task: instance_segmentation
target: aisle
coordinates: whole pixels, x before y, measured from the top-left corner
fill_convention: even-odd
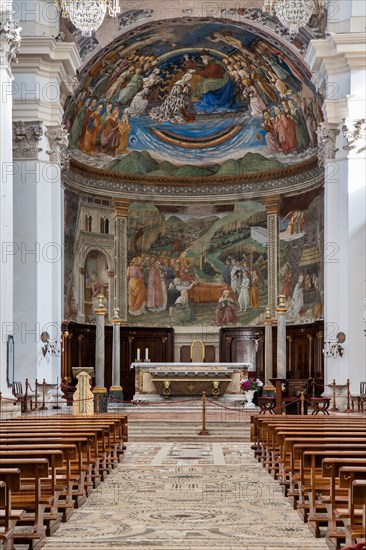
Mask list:
[[[324,540],[315,539],[288,502],[282,495],[279,485],[254,459],[250,443],[186,442],[138,443],[129,443],[124,460],[94,492],[80,510],[76,510],[69,522],[62,525],[52,537],[48,538],[45,548],[49,550],[91,549],[176,550],[281,550],[303,550],[328,549]]]

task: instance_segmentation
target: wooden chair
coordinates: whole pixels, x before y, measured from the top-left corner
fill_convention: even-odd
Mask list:
[[[190,355],[192,364],[193,363],[203,363],[205,360],[205,347],[204,343],[200,340],[196,340],[192,342],[191,347],[191,351]]]
[[[13,381],[12,386],[12,393],[17,400],[17,402],[21,403],[21,412],[27,412],[28,410],[32,411],[32,396],[28,395],[27,391],[28,387],[24,393],[22,386],[22,383],[18,381]],[[28,407],[28,403],[29,405],[29,410]]]
[[[354,411],[354,405],[356,402],[357,406],[357,410],[362,412],[363,414],[364,408],[364,403],[366,403],[366,382],[361,382],[360,385],[360,394],[358,395],[352,396],[351,394],[351,399],[352,411]]]

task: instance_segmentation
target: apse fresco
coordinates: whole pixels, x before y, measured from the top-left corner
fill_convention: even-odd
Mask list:
[[[128,175],[168,178],[217,177],[235,177],[249,173],[272,172],[303,162],[315,155],[317,144],[316,128],[321,120],[321,112],[314,90],[294,56],[286,53],[276,45],[252,33],[241,25],[223,21],[179,20],[160,24],[156,22],[120,37],[96,56],[81,74],[79,89],[66,105],[65,124],[70,133],[70,146],[75,159],[91,167]]]
[[[281,294],[285,295],[288,309],[287,318],[288,323],[299,323],[316,321],[323,318],[324,291],[323,244],[323,229],[324,225],[323,214],[323,196],[319,195],[305,203],[303,198],[299,200],[292,199],[287,212],[281,217],[280,226],[280,266],[279,289]]]
[[[128,213],[128,322],[132,325],[184,325],[205,324],[220,326],[239,323],[247,325],[260,322],[267,299],[267,249],[262,237],[266,234],[266,211],[264,206],[258,202],[247,201],[228,206],[223,211],[213,206],[188,207],[184,208],[156,206],[150,203],[135,202],[130,205]]]

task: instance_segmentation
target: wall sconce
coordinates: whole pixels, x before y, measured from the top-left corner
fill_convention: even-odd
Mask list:
[[[51,341],[50,337],[48,333],[49,332],[42,332],[40,336],[40,338],[43,343],[42,351],[44,358],[48,354],[52,356],[59,356],[60,354],[60,349],[58,340]]]
[[[336,340],[330,341],[325,342],[324,345],[323,353],[325,357],[331,357],[333,358],[342,357],[344,352],[344,349],[342,345],[345,342],[346,338],[345,334],[343,332],[339,332],[337,335]]]

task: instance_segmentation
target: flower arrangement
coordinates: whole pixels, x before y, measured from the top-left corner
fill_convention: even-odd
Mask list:
[[[256,378],[252,377],[248,379],[242,379],[240,382],[240,387],[243,392],[245,392],[249,390],[255,391],[259,389],[259,388],[263,386],[263,382]]]

